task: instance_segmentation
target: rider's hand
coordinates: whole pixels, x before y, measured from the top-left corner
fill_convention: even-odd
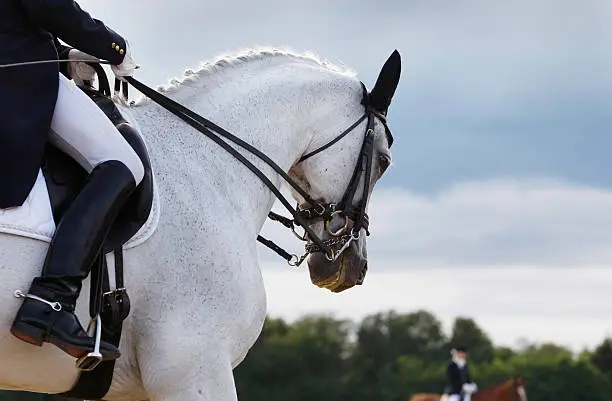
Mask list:
[[[477,388],[477,387],[476,383],[472,382],[470,383],[464,383],[462,387],[463,391],[469,394],[476,392]]]
[[[111,69],[117,78],[123,81],[123,77],[128,76],[133,76],[134,72],[137,67],[137,65],[134,60],[132,56],[131,47],[126,40],[126,50],[124,58],[122,63],[118,65],[111,65]]]
[[[96,77],[96,73],[94,69],[89,65],[85,62],[77,61],[69,61],[69,73],[71,77],[75,82],[79,84],[83,84],[83,81],[94,81]],[[69,60],[90,60],[96,62],[101,61],[95,57],[76,49],[71,49],[68,54]]]

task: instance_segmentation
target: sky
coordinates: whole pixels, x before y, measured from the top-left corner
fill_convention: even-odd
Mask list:
[[[181,0],[154,2],[142,0],[81,0],[81,6],[129,39],[141,68],[136,77],[153,87],[222,52],[259,45],[270,45],[312,51],[333,62],[349,65],[370,88],[385,60],[395,48],[402,54],[402,75],[388,119],[394,133],[393,166],[375,189],[370,209],[372,235],[368,238],[369,270],[364,285],[337,295],[310,285],[306,266],[296,270],[262,246],[261,257],[271,315],[294,319],[306,313],[331,313],[340,318],[360,319],[370,313],[392,309],[402,313],[424,308],[436,314],[448,329],[455,316],[473,316],[496,343],[514,346],[521,338],[531,342],[554,341],[577,350],[593,346],[612,333],[612,268],[612,160],[608,157],[612,144],[608,129],[612,124],[612,3],[607,0],[556,0],[493,2],[485,0],[443,1],[383,0],[293,1],[263,0],[258,2]],[[296,253],[303,245],[281,228],[266,224],[264,234]]]

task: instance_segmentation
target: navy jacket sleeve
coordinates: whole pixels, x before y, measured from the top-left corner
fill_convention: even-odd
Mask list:
[[[54,35],[53,39],[58,55],[59,60],[68,60],[69,56],[69,51],[73,48],[66,46],[59,42],[59,41]],[[68,63],[58,63],[60,72],[64,75],[69,79],[71,79],[68,69]]]
[[[113,64],[119,64],[123,61],[126,45],[124,38],[106,26],[103,22],[93,18],[73,0],[19,0],[31,21],[73,47],[83,51],[101,59],[107,60]]]
[[[446,373],[446,379],[447,385],[450,390],[450,394],[458,394],[461,392],[462,386],[461,380],[460,373],[456,365],[451,363],[447,366]]]

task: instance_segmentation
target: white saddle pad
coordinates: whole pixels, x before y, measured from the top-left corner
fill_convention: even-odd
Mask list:
[[[5,233],[27,237],[47,242],[50,242],[53,237],[56,228],[53,217],[49,195],[45,180],[41,170],[39,170],[35,184],[24,204],[18,207],[0,210],[0,233]],[[146,222],[134,236],[124,245],[124,249],[131,248],[143,243],[152,235],[156,228],[159,220],[159,202],[155,177],[153,174],[153,200],[151,212]]]

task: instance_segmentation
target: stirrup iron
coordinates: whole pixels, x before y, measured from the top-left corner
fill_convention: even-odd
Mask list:
[[[87,331],[89,335],[92,324],[95,324],[95,341],[94,350],[86,355],[78,359],[75,364],[78,369],[82,371],[91,371],[95,369],[99,364],[102,360],[103,356],[100,352],[101,334],[101,323],[100,314],[98,313],[95,318],[90,320]]]

